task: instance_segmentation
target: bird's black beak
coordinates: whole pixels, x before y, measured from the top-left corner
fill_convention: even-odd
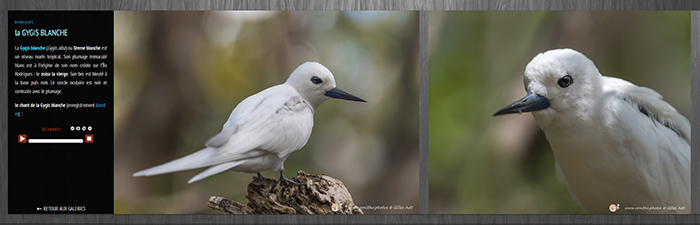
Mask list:
[[[360,98],[348,93],[341,90],[336,87],[331,90],[326,92],[325,95],[332,98],[348,100],[353,101],[366,102],[366,101]]]
[[[493,116],[501,115],[505,114],[516,113],[529,112],[541,110],[548,108],[550,105],[548,99],[542,96],[538,95],[534,93],[530,93],[523,98],[505,107],[496,112]]]

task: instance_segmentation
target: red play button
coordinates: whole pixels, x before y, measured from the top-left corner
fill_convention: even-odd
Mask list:
[[[26,143],[27,141],[27,135],[25,134],[19,134],[18,137],[18,143]]]

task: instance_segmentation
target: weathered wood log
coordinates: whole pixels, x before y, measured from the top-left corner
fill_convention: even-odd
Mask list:
[[[225,214],[364,214],[362,210],[354,204],[352,197],[341,181],[332,177],[324,175],[312,175],[300,170],[297,176],[292,179],[296,182],[303,183],[303,185],[298,185],[287,182],[283,182],[276,188],[276,179],[254,177],[252,182],[248,184],[247,194],[248,203],[244,204],[221,197],[215,196],[211,196],[208,202],[208,206]]]

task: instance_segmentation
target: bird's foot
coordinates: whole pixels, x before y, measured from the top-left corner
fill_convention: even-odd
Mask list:
[[[277,184],[281,184],[280,183],[283,179],[284,181],[292,183],[298,185],[304,185],[304,183],[299,183],[285,177],[282,170],[280,172],[280,177],[277,182]]]

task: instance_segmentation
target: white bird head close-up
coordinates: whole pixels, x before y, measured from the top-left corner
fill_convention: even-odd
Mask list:
[[[570,194],[580,207],[588,213],[611,213],[608,207],[612,204],[620,204],[620,213],[654,213],[661,214],[690,213],[690,122],[662,98],[660,94],[650,88],[640,87],[619,78],[603,76],[593,62],[581,53],[571,49],[557,49],[538,54],[526,67],[524,74],[524,85],[527,92],[526,96],[496,112],[493,116],[514,113],[531,112],[537,123],[544,133],[554,153],[557,176],[565,183]]]
[[[364,102],[364,100],[343,91],[337,88],[333,75],[328,69],[319,63],[313,62],[308,62],[303,64],[293,71],[285,83],[293,87],[311,106],[315,109],[326,100],[330,98],[334,98],[347,100]]]
[[[365,102],[365,100],[343,91],[337,88],[333,75],[326,67],[316,62],[306,62],[295,69],[285,83],[271,87],[248,97],[239,103],[234,109],[220,132],[206,142],[206,148],[178,159],[147,169],[134,173],[133,176],[148,176],[193,169],[210,166],[207,170],[200,173],[187,182],[191,183],[221,172],[228,170],[251,173],[256,173],[262,178],[261,171],[280,171],[280,177],[278,181],[286,181],[295,182],[283,177],[284,162],[291,153],[300,149],[304,146],[310,137],[313,125],[313,115],[317,107],[326,100],[332,98],[354,101]]]

